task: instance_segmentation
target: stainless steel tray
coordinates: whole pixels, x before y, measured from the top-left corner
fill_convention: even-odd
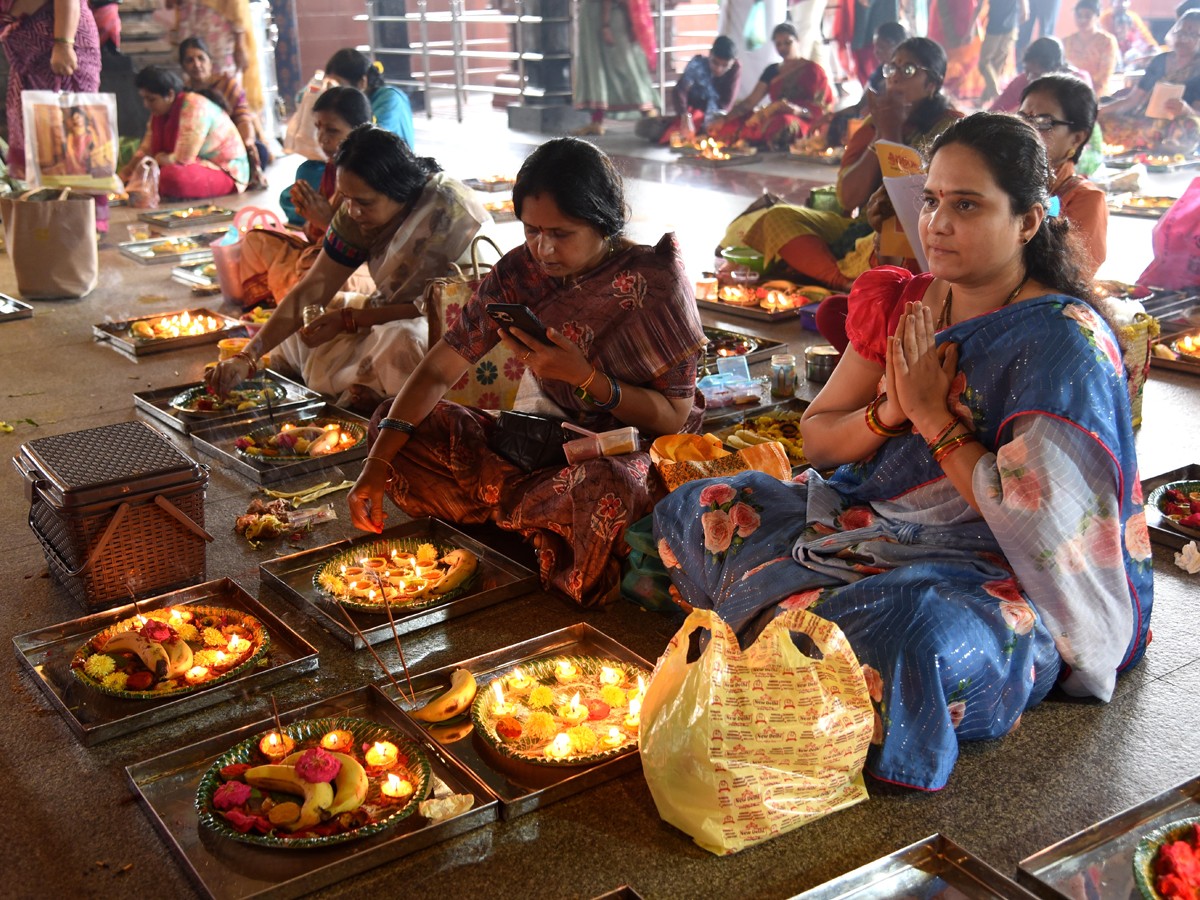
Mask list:
[[[494,180],[474,178],[468,178],[463,180],[464,185],[478,191],[493,193],[498,192],[511,191],[515,184],[515,178],[510,178],[498,176],[492,176]]]
[[[95,342],[107,342],[113,349],[133,358],[189,347],[214,343],[226,337],[245,335],[244,324],[241,320],[201,307],[154,314],[116,322],[100,323],[93,325],[93,337]],[[211,317],[223,323],[221,328],[201,334],[169,338],[138,340],[131,336],[130,329],[137,322],[158,320],[171,316],[186,314],[192,317],[203,316]]]
[[[712,159],[695,154],[690,154],[685,152],[676,157],[676,162],[683,165],[688,165],[697,167],[715,169],[752,164],[758,162],[762,157],[762,153],[746,154],[736,154],[724,159]]]
[[[178,266],[172,269],[171,277],[174,281],[194,287],[210,289],[219,289],[219,285],[215,274],[204,274],[202,270],[213,263],[201,261]]]
[[[1179,359],[1172,359],[1160,357],[1154,354],[1152,349],[1150,356],[1150,362],[1152,367],[1168,369],[1184,372],[1194,375],[1200,375],[1200,358],[1180,354]],[[1162,334],[1154,343],[1169,346],[1175,341],[1187,335],[1200,336],[1200,330],[1194,326],[1189,329],[1178,333]]]
[[[712,349],[713,343],[729,338],[750,340],[756,344],[755,350],[743,355],[748,364],[769,360],[772,354],[786,351],[787,344],[771,339],[730,329],[708,326],[704,326],[703,331],[709,342],[705,349],[705,354],[702,368],[713,374],[717,371],[716,363],[719,356]]]
[[[117,245],[121,254],[145,265],[170,263],[177,264],[212,259],[212,252],[209,245],[224,236],[227,232],[223,229],[198,233],[193,235],[165,236],[137,241],[122,242]],[[156,251],[154,246],[170,244],[179,249],[183,241],[195,241],[199,246],[194,248]]]
[[[1134,883],[1132,860],[1135,849],[1143,834],[1178,820],[1200,815],[1200,777],[1196,777],[1136,806],[1102,821],[1021,861],[1017,878],[1039,897],[1063,900],[1084,896],[1110,898],[1135,898],[1140,895]]]
[[[207,415],[185,413],[172,407],[171,400],[188,388],[195,387],[197,382],[181,385],[133,393],[135,408],[155,421],[175,431],[186,434],[201,428],[210,428],[247,418],[247,412],[231,412],[227,414]],[[262,377],[267,378],[282,386],[286,392],[285,399],[271,406],[275,413],[294,413],[298,410],[322,404],[324,400],[317,392],[268,370]],[[261,414],[266,418],[267,412],[264,407]]]
[[[589,765],[574,767],[542,766],[514,761],[502,757],[472,733],[444,747],[458,762],[475,774],[501,802],[501,816],[507,821],[640,768],[640,757],[635,746],[612,758]],[[633,664],[652,672],[652,665],[604,633],[585,623],[578,624],[414,677],[412,683],[418,707],[447,688],[453,669],[465,668],[475,676],[480,691],[485,690],[495,677],[518,665],[549,657],[564,655],[602,656]],[[389,679],[376,682],[383,693],[406,710],[415,706],[407,697],[399,697]],[[406,690],[407,684],[400,673],[392,673]]]
[[[237,452],[235,444],[238,438],[271,423],[271,417],[264,411],[257,411],[252,415],[210,427],[197,427],[191,433],[193,444],[202,453],[220,460],[224,465],[260,484],[269,484],[299,476],[326,470],[363,459],[370,448],[365,440],[352,449],[337,454],[279,463],[264,462],[243,456]],[[353,413],[329,404],[321,404],[286,413],[274,412],[274,419],[280,423],[306,421],[318,418],[336,418],[361,425],[365,432],[369,424],[367,420]]]
[[[1156,205],[1150,206],[1139,204],[1137,200],[1157,200],[1168,199],[1173,202],[1179,198],[1174,197],[1168,198],[1153,196],[1126,194],[1119,194],[1109,198],[1107,206],[1111,214],[1140,218],[1155,219],[1161,218],[1172,206],[1168,205]]]
[[[768,322],[789,320],[798,317],[809,304],[771,311],[758,306],[744,306],[723,302],[718,300],[696,299],[696,305],[701,310],[707,310],[728,315]]]
[[[138,219],[162,228],[171,229],[213,224],[232,220],[235,214],[232,210],[210,204],[199,204],[192,207],[181,207],[174,209],[165,209],[139,213]],[[184,212],[190,212],[190,216],[176,215]]]
[[[284,680],[318,668],[318,650],[227,577],[181,590],[103,612],[13,637],[14,647],[18,658],[80,741],[89,746],[161,723]],[[239,677],[171,699],[155,700],[127,700],[110,696],[81,684],[69,669],[76,650],[99,631],[140,611],[195,604],[226,607],[251,614],[262,621],[270,635],[270,647],[264,664]]]
[[[1151,541],[1179,550],[1193,539],[1164,524],[1164,515],[1154,505],[1147,503],[1145,507],[1146,521]],[[1190,464],[1142,481],[1143,496],[1148,498],[1152,491],[1164,484],[1177,481],[1192,480],[1200,481],[1200,464]]]
[[[153,824],[184,870],[208,898],[287,898],[303,895],[498,820],[497,803],[483,784],[434,743],[375,688],[368,686],[279,715],[281,722],[328,716],[359,716],[393,726],[420,743],[431,763],[436,791],[473,795],[475,802],[469,811],[434,824],[416,812],[375,837],[315,850],[277,850],[226,840],[200,829],[194,805],[199,780],[217,757],[241,740],[271,728],[274,720],[264,720],[125,768],[127,779]]]
[[[944,836],[936,834],[796,896],[796,900],[837,900],[844,897],[859,900],[885,900],[889,898],[927,897],[966,898],[1033,898],[1032,894]]]
[[[795,397],[773,400],[757,405],[739,407],[735,409],[717,408],[712,416],[705,416],[704,423],[707,430],[711,431],[728,429],[743,422],[748,418],[771,414],[776,411],[785,410],[801,413],[809,406],[808,401]]]
[[[458,617],[533,590],[539,584],[535,573],[437,519],[423,518],[386,529],[378,535],[364,533],[354,538],[271,560],[260,565],[260,577],[319,623],[345,645],[357,651],[367,646],[347,620],[348,613],[368,643],[373,645],[393,640],[391,626],[385,613],[369,613],[345,609],[319,592],[313,583],[313,576],[328,560],[354,546],[395,538],[410,537],[467,549],[478,556],[479,565],[474,586],[467,592],[440,605],[407,613],[400,609],[392,608],[397,633],[404,634]]]
[[[6,294],[0,294],[0,322],[18,319],[29,318],[33,316],[33,307]]]

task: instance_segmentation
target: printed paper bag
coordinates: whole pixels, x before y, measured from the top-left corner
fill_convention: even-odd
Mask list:
[[[61,93],[54,91],[22,91],[22,101],[28,181],[40,186],[61,188],[69,187],[77,191],[102,194],[125,190],[115,172],[118,146],[115,93]]]
[[[916,227],[920,209],[919,201],[926,178],[922,157],[918,151],[905,145],[879,139],[875,144],[884,184],[897,215],[884,221],[881,229],[879,251],[880,255],[917,259],[923,271],[927,270],[927,264],[918,242],[910,241],[909,235],[917,236]]]
[[[1200,178],[1196,178],[1155,225],[1152,233],[1153,261],[1137,280],[1142,285],[1173,290],[1188,290],[1200,285]]]
[[[861,667],[838,626],[798,608],[773,620],[749,649],[742,651],[732,630],[711,610],[694,610],[660,657],[642,705],[640,739],[644,774],[661,817],[692,836],[697,844],[715,854],[728,855],[868,798],[861,774],[873,729],[873,713]],[[814,659],[798,650],[792,632],[806,634],[822,658]],[[695,653],[696,637],[708,633],[708,644]]]
[[[28,192],[18,199],[0,198],[0,215],[3,219],[7,246],[13,265],[19,294],[28,299],[80,298],[87,295],[96,286],[98,278],[98,261],[95,225],[95,202],[92,196],[74,194],[67,189],[60,192],[40,191]]]
[[[714,435],[681,434],[659,436],[650,447],[651,459],[670,492],[683,484],[693,480],[726,476],[749,470],[762,471],[781,480],[790,480],[791,470],[785,447],[775,440],[733,452],[724,449]]]

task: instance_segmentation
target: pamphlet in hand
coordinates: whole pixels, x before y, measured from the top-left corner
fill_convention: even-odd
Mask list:
[[[926,177],[923,159],[918,151],[905,145],[879,139],[875,143],[885,186],[897,217],[884,221],[880,236],[880,254],[884,256],[897,256],[916,259],[922,271],[928,271],[928,263],[918,238],[918,222]]]
[[[1186,85],[1168,82],[1164,80],[1160,80],[1155,84],[1150,96],[1145,114],[1148,118],[1161,119],[1172,119],[1175,114],[1170,111],[1166,105],[1170,100],[1182,100]]]

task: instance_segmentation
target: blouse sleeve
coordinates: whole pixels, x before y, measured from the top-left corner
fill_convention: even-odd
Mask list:
[[[883,366],[885,361],[887,338],[893,327],[894,313],[913,277],[912,273],[905,269],[893,266],[882,266],[867,271],[856,280],[849,296],[846,330],[850,345],[862,357]]]
[[[1135,630],[1133,605],[1123,557],[1124,538],[1121,521],[1112,511],[1119,509],[1118,482],[1111,457],[1094,437],[1071,423],[1048,415],[1023,415],[1014,422],[1011,438],[994,453],[981,457],[973,472],[973,489],[984,518],[1001,545],[1017,581],[1046,625],[1070,671],[1062,686],[1073,695],[1090,695],[1106,701],[1111,698],[1117,674]]]
[[[208,124],[205,120],[205,106],[212,103],[197,93],[185,97],[181,113],[177,140],[173,153],[177,163],[184,165],[195,162],[198,158],[208,132]]]
[[[1077,231],[1090,258],[1092,267],[1089,275],[1094,273],[1104,263],[1107,253],[1107,238],[1108,216],[1107,198],[1104,192],[1087,184],[1080,184],[1067,194],[1063,201],[1062,214],[1066,216],[1071,223],[1073,230]]]
[[[371,243],[369,239],[350,217],[344,204],[335,213],[324,238],[323,251],[336,263],[343,266],[356,269],[368,260]]]

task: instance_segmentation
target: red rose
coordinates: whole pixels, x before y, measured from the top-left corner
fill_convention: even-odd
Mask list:
[[[964,701],[955,701],[947,704],[947,709],[951,725],[953,729],[957,729],[963,720],[965,716],[966,705]]]
[[[678,568],[679,564],[678,560],[665,538],[660,538],[657,543],[659,556],[665,567],[670,568]]]
[[[733,487],[725,483],[715,483],[707,486],[700,491],[699,501],[702,506],[721,506],[733,500],[736,496],[736,492]]]
[[[213,794],[213,806],[219,810],[226,811],[244,805],[250,797],[252,790],[248,784],[238,781],[228,781],[219,786]]]
[[[1124,540],[1126,549],[1133,560],[1139,562],[1150,558],[1152,554],[1144,509],[1129,517],[1125,524],[1125,533]]]
[[[1007,625],[1016,635],[1025,635],[1031,632],[1036,622],[1036,616],[1031,606],[1022,600],[1018,601],[1001,600],[1000,611]]]
[[[874,524],[876,516],[868,506],[855,506],[842,511],[839,517],[839,523],[844,530],[853,530],[868,527]]]
[[[141,635],[148,640],[160,643],[166,642],[172,639],[176,635],[171,627],[162,621],[150,619],[143,626],[140,630]]]
[[[602,720],[608,717],[611,710],[610,706],[602,700],[596,698],[586,700],[586,706],[588,710],[588,719],[592,721]]]

